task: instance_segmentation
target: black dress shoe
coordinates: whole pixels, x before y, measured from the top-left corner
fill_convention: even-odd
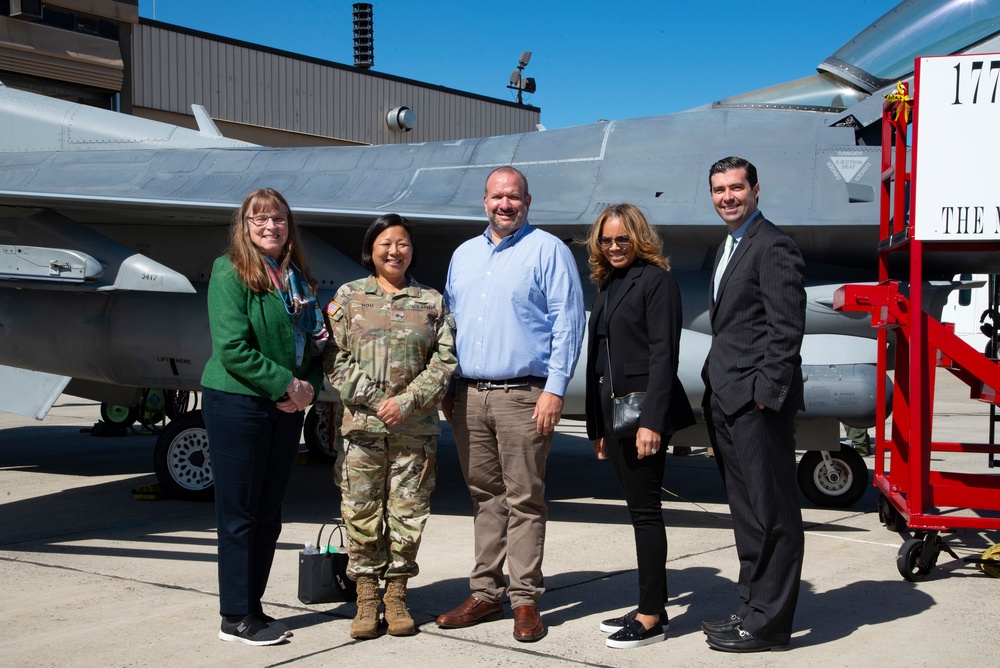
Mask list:
[[[789,649],[789,644],[757,638],[751,633],[745,630],[740,625],[731,631],[724,634],[709,634],[706,640],[710,647],[717,650],[728,652],[740,653],[766,651],[784,651]]]
[[[742,623],[743,619],[735,614],[731,614],[729,618],[723,621],[703,621],[701,627],[704,633],[716,635],[730,632],[737,628]]]

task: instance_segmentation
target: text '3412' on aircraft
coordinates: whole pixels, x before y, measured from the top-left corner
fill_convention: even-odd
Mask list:
[[[1000,0],[909,0],[877,20],[818,66],[816,74],[679,113],[506,136],[433,143],[356,147],[268,148],[225,139],[199,109],[200,132],[0,87],[0,408],[42,418],[61,392],[122,404],[135,399],[139,388],[196,390],[210,350],[205,294],[212,262],[221,252],[230,215],[250,190],[268,185],[282,191],[296,212],[313,270],[329,296],[342,283],[366,273],[356,262],[364,230],[373,218],[391,211],[412,221],[420,251],[419,280],[441,288],[452,249],[485,228],[482,191],[487,174],[498,165],[514,165],[527,175],[533,197],[530,222],[567,240],[580,238],[606,204],[628,201],[642,207],[657,226],[683,292],[684,326],[680,374],[695,407],[702,398],[700,371],[711,339],[707,308],[710,267],[725,230],[711,206],[707,168],[720,157],[739,154],[757,164],[761,180],[760,208],[793,237],[806,259],[808,306],[803,355],[807,407],[801,424],[825,425],[815,440],[798,439],[812,448],[837,449],[837,423],[872,426],[875,415],[875,338],[866,316],[831,311],[832,292],[843,283],[873,281],[876,275],[882,102],[899,80],[911,80],[915,56],[1000,51]],[[925,275],[940,279],[925,294],[929,312],[939,311],[954,284],[947,279],[963,271],[950,254],[937,254],[925,263]],[[579,372],[567,398],[567,413],[582,413],[583,381]],[[974,258],[981,270],[996,273],[1000,258]]]

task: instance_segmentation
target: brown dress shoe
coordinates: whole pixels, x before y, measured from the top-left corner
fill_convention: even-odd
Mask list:
[[[546,634],[546,629],[542,621],[538,612],[537,606],[533,605],[526,605],[513,608],[514,618],[514,628],[513,635],[516,640],[523,642],[532,642],[542,639]]]
[[[438,617],[436,622],[440,628],[459,628],[471,626],[486,621],[493,621],[501,619],[503,612],[502,603],[489,603],[471,595],[467,600],[453,610]]]

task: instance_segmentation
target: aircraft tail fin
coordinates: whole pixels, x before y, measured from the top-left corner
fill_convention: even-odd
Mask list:
[[[223,138],[223,135],[203,105],[195,104],[191,104],[192,112],[197,122],[199,128],[199,132],[203,135],[218,138]]]

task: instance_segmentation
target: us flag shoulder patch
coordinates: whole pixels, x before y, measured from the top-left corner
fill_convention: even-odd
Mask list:
[[[327,305],[325,309],[325,313],[330,317],[333,318],[342,310],[342,306],[336,302],[331,300]]]

